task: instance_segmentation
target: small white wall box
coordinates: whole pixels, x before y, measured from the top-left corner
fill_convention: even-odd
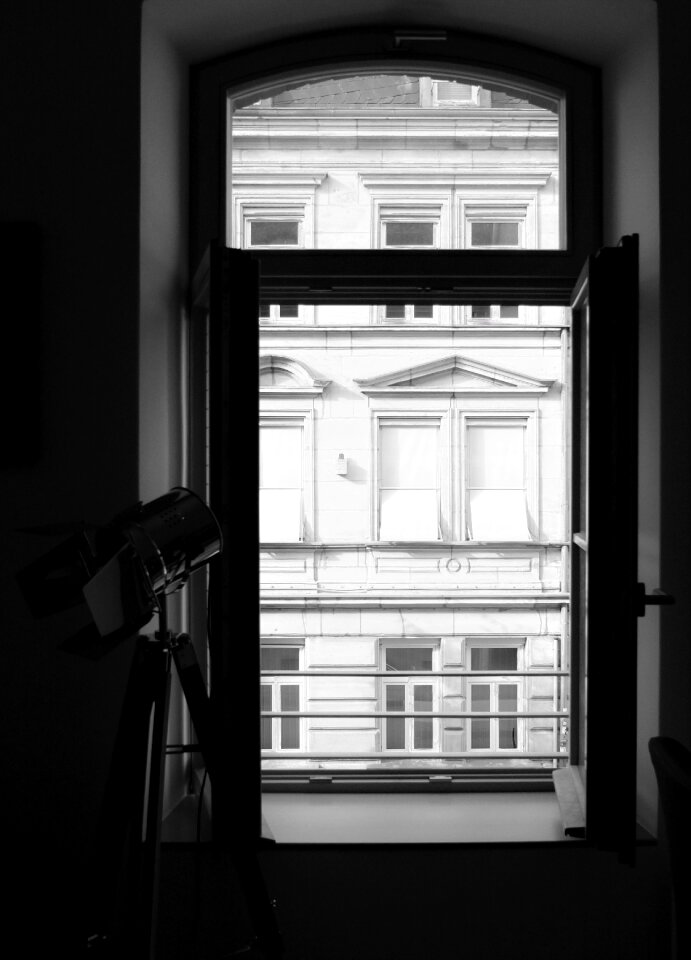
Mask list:
[[[337,458],[336,463],[336,475],[347,475],[348,469],[348,461],[344,454],[340,453]]]

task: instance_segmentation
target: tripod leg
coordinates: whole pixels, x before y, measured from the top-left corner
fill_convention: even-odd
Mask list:
[[[165,730],[169,681],[169,657],[160,644],[154,644],[145,637],[138,637],[130,671],[105,790],[90,872],[90,889],[92,893],[88,919],[87,946],[92,955],[122,956],[132,960],[148,960],[152,954],[155,911],[155,889],[158,859],[158,837],[152,823],[152,806],[160,807],[161,759],[164,749],[156,743],[160,740],[159,728]]]
[[[173,647],[172,652],[191,718],[212,785],[224,776],[229,783],[230,778],[217,735],[218,726],[215,722],[211,705],[190,637],[186,634],[181,634]],[[262,960],[279,960],[283,956],[282,941],[273,906],[268,893],[257,857],[257,853],[244,837],[239,839],[228,836],[224,845],[230,860],[236,870],[256,937],[256,945]]]

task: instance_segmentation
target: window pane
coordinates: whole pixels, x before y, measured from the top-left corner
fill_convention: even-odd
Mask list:
[[[517,670],[518,649],[514,647],[471,647],[471,670]]]
[[[446,76],[396,75],[360,71],[357,75],[332,77],[277,90],[252,103],[232,98],[232,155],[227,158],[228,207],[232,209],[225,240],[229,246],[296,247],[303,243],[302,229],[314,248],[365,249],[374,243],[392,249],[456,245],[457,231],[453,229],[454,212],[468,196],[464,175],[478,176],[481,168],[498,172],[480,184],[484,209],[468,215],[479,231],[471,243],[481,249],[527,245],[555,250],[560,244],[560,94],[511,89],[508,78],[484,84],[464,70],[462,82]],[[508,190],[501,182],[502,166],[513,174],[517,165],[529,173],[538,172],[542,183],[528,199],[534,231],[522,238],[515,212],[503,212]],[[292,178],[304,165],[327,174],[314,189],[312,208],[298,214]],[[261,196],[246,197],[246,176],[260,169],[271,170],[273,187],[265,186]],[[449,196],[429,199],[435,173],[452,169],[458,182],[448,190]],[[396,209],[380,209],[381,234],[374,239],[371,230],[373,199],[381,196]],[[482,104],[482,122],[478,125],[453,109],[456,104]],[[323,132],[333,120],[333,110],[339,111],[337,144]],[[398,189],[390,175],[393,168],[406,171]],[[251,238],[235,236],[245,225],[251,223]],[[386,123],[378,123],[377,115],[386,112]],[[458,149],[461,143],[472,143],[472,149]],[[376,133],[377,149],[373,151],[372,130]],[[281,169],[288,174],[281,184]],[[288,119],[291,136],[285,136]]]
[[[490,749],[490,719],[481,719],[479,720],[471,720],[471,749]]]
[[[498,712],[513,711],[517,711],[517,703],[518,689],[516,684],[498,684]]]
[[[444,100],[469,101],[472,97],[472,86],[468,84],[451,81],[439,81],[437,84],[437,100]]]
[[[301,490],[284,490],[266,489],[260,491],[259,503],[260,523],[260,540],[265,542],[270,541],[298,541],[302,535],[301,522]]]
[[[379,539],[384,540],[437,540],[439,536],[438,497],[436,490],[416,490],[412,491],[400,490],[382,490],[380,500],[380,520]]]
[[[414,712],[432,712],[433,706],[433,688],[431,684],[414,684]]]
[[[280,722],[281,724],[281,745],[282,749],[299,749],[300,745],[299,739],[299,718],[288,718],[282,717]],[[296,685],[286,685],[282,684],[280,687],[281,703],[281,711],[299,711],[299,687]]]
[[[384,314],[386,319],[405,319],[405,305],[401,304],[390,304],[385,306]]]
[[[386,647],[386,670],[401,672],[427,670],[432,670],[433,656],[433,649],[429,647],[394,648]]]
[[[517,745],[517,718],[512,718],[498,719],[498,746],[502,749],[515,749]],[[518,689],[516,684],[498,684],[498,712],[516,711],[518,707]]]
[[[272,749],[272,718],[261,717],[261,749]],[[261,711],[272,711],[272,686],[269,684],[261,684]]]
[[[516,246],[519,242],[519,222],[502,222],[471,222],[471,246]]]
[[[299,308],[297,304],[281,304],[279,307],[279,314],[282,319],[293,318],[297,318],[299,314]]]
[[[380,432],[381,449],[380,454],[381,486],[385,488],[412,489],[419,488],[437,489],[437,449],[439,428],[435,425],[417,424],[415,425],[390,425],[382,426]]]
[[[477,305],[471,307],[471,315],[473,319],[491,319],[491,307],[488,305]]]
[[[287,245],[294,246],[298,244],[298,221],[292,220],[257,220],[250,223],[250,243],[254,246]]]
[[[433,319],[433,305],[422,304],[414,305],[414,319]]]
[[[262,426],[260,430],[260,487],[265,488],[281,488],[300,487],[302,482],[302,426]]]
[[[423,221],[389,221],[384,223],[385,233],[385,246],[434,246],[434,223]]]
[[[501,749],[516,749],[518,741],[517,738],[517,721],[514,717],[510,719],[498,719],[498,747]]]
[[[300,651],[298,647],[287,647],[281,648],[261,647],[261,669],[269,671],[280,670],[299,670],[299,659]]]
[[[498,491],[476,491],[469,491],[468,504],[468,535],[471,540],[531,540],[528,524],[525,491],[502,490]]]
[[[502,305],[499,309],[499,314],[501,319],[517,319],[519,316],[519,309],[518,305]]]
[[[471,712],[490,712],[490,684],[472,684],[471,689]]]
[[[416,718],[413,722],[413,749],[428,750],[433,749],[433,720],[418,720]]]
[[[405,719],[400,719],[386,719],[385,724],[387,749],[405,749]],[[387,684],[386,689],[386,712],[405,711],[405,686],[401,684]]]
[[[470,488],[494,489],[499,488],[524,488],[525,483],[524,462],[524,447],[525,427],[510,425],[482,425],[468,425],[467,436],[468,479]]]

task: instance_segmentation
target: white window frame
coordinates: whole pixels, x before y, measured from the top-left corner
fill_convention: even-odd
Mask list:
[[[498,684],[517,684],[517,712],[526,712],[525,678],[509,674],[499,675],[484,678],[480,676],[465,678],[463,691],[468,712],[471,712],[471,690],[473,686],[481,684],[490,684],[490,711],[497,712],[498,702]],[[512,748],[502,748],[498,746],[498,720],[490,717],[490,747],[472,747],[472,718],[467,718],[466,749],[471,751],[496,753],[497,757],[509,756],[523,752],[526,748],[527,738],[527,719],[517,718],[517,745]],[[471,667],[473,649],[508,648],[517,650],[517,671],[525,670],[525,659],[526,637],[517,638],[512,636],[487,638],[478,636],[465,638],[465,662]]]
[[[408,250],[429,250],[453,246],[450,214],[451,204],[451,191],[435,192],[422,188],[412,189],[410,194],[396,196],[383,186],[378,190],[373,186],[372,209],[372,234],[371,241],[373,249]],[[388,246],[385,242],[385,223],[396,222],[430,222],[434,224],[432,245]],[[405,319],[391,319],[386,317],[386,304],[373,307],[372,322],[391,326],[397,323],[431,325],[450,322],[452,308],[434,305],[433,317],[416,320],[414,316],[414,304],[405,304]]]
[[[378,701],[382,711],[386,711],[386,687],[394,684],[405,685],[404,712],[413,712],[413,690],[415,683],[432,686],[432,713],[441,713],[441,678],[437,676],[425,677],[421,675],[401,680],[406,674],[397,674],[392,670],[390,680],[388,676],[380,678]],[[380,739],[382,752],[393,757],[413,756],[418,752],[439,752],[441,748],[441,726],[439,718],[426,718],[422,711],[419,719],[431,719],[433,733],[432,747],[414,749],[414,725],[416,717],[405,717],[405,746],[401,748],[387,748],[386,742],[387,718],[380,718]],[[430,648],[432,652],[432,671],[439,671],[441,654],[441,638],[387,637],[379,640],[379,659],[381,671],[386,671],[386,653],[388,649]]]
[[[460,246],[465,249],[517,251],[527,249],[537,249],[539,240],[537,222],[538,191],[529,188],[509,194],[504,191],[482,196],[473,195],[469,190],[467,195],[460,197],[458,210]],[[518,223],[518,243],[505,245],[483,245],[473,246],[472,241],[472,224],[477,223],[492,223],[495,222]]]
[[[291,412],[289,408],[290,400],[285,400],[287,408],[281,411],[260,411],[259,428],[285,427],[299,427],[302,431],[302,489],[298,539],[294,541],[264,541],[288,544],[313,540],[314,521],[313,410],[295,410]]]
[[[466,83],[462,80],[438,79],[431,79],[431,105],[438,108],[464,106],[473,105],[480,105],[481,101],[480,93],[482,89],[480,85],[470,83]],[[439,99],[438,92],[439,83],[448,82],[464,83],[464,85],[470,87],[470,93],[469,97],[448,99]]]
[[[458,539],[467,542],[475,542],[468,534],[468,476],[469,460],[468,427],[478,424],[494,425],[521,424],[525,429],[524,461],[527,517],[527,525],[531,542],[540,540],[539,488],[539,452],[537,438],[537,411],[499,409],[494,410],[480,409],[462,409],[458,411],[458,435],[457,440],[460,456],[455,458],[454,466],[458,471],[454,488],[460,496],[456,512],[460,519],[460,527]],[[520,542],[508,540],[499,540],[495,542]]]
[[[271,686],[271,712],[280,711],[280,689],[282,685],[297,686],[299,691],[298,712],[304,712],[306,700],[306,685],[305,678],[298,676],[293,679],[287,676],[275,676],[261,673],[260,678],[260,686]],[[304,752],[307,748],[307,722],[305,717],[299,718],[299,747],[283,747],[281,740],[282,732],[281,722],[282,718],[275,717],[271,718],[271,747],[262,747],[262,755],[271,752]],[[281,649],[289,647],[298,649],[298,671],[304,671],[305,640],[296,640],[292,638],[261,638],[261,649]]]
[[[439,543],[448,538],[449,529],[448,520],[450,508],[449,495],[449,483],[444,481],[449,472],[448,455],[450,437],[448,417],[435,411],[427,413],[417,410],[389,412],[376,412],[374,416],[372,453],[373,513],[373,540],[380,542],[381,502],[381,429],[387,426],[402,426],[433,425],[438,427],[438,444],[439,456],[437,474],[437,497],[438,535],[433,541],[410,541],[419,543],[432,542]]]
[[[283,250],[312,249],[315,245],[315,217],[316,191],[325,177],[324,173],[304,174],[277,171],[273,173],[250,173],[233,179],[229,217],[230,232],[229,245],[248,250]],[[250,243],[250,223],[260,220],[275,220],[298,221],[298,242],[293,245],[263,245]],[[315,307],[310,305],[298,305],[298,317],[281,317],[279,304],[269,304],[269,316],[260,317],[258,322],[285,325],[314,323]]]

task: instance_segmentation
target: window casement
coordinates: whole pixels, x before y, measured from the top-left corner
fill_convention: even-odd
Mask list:
[[[305,719],[298,714],[304,711],[304,679],[299,675],[292,679],[285,671],[301,671],[303,667],[303,655],[304,647],[302,643],[266,640],[261,643],[260,654],[261,682],[261,752],[301,751],[305,749]],[[271,675],[280,670],[279,675]]]
[[[390,250],[435,249],[439,247],[442,230],[446,230],[446,223],[442,227],[442,216],[446,222],[448,203],[429,204],[419,201],[416,205],[400,203],[383,202],[375,197],[374,206],[377,230],[377,246]],[[375,311],[378,321],[382,323],[418,323],[441,322],[440,309],[447,315],[448,311],[430,304],[384,304]]]
[[[434,676],[427,678],[418,674],[439,670],[439,640],[431,641],[411,640],[405,643],[391,640],[381,640],[380,645],[381,670],[392,675],[391,679],[385,675],[380,678],[380,705],[383,716],[381,722],[381,745],[383,754],[414,754],[421,751],[434,752],[440,749],[439,721],[437,717],[425,718],[426,713],[438,714],[440,709],[439,678]]]

